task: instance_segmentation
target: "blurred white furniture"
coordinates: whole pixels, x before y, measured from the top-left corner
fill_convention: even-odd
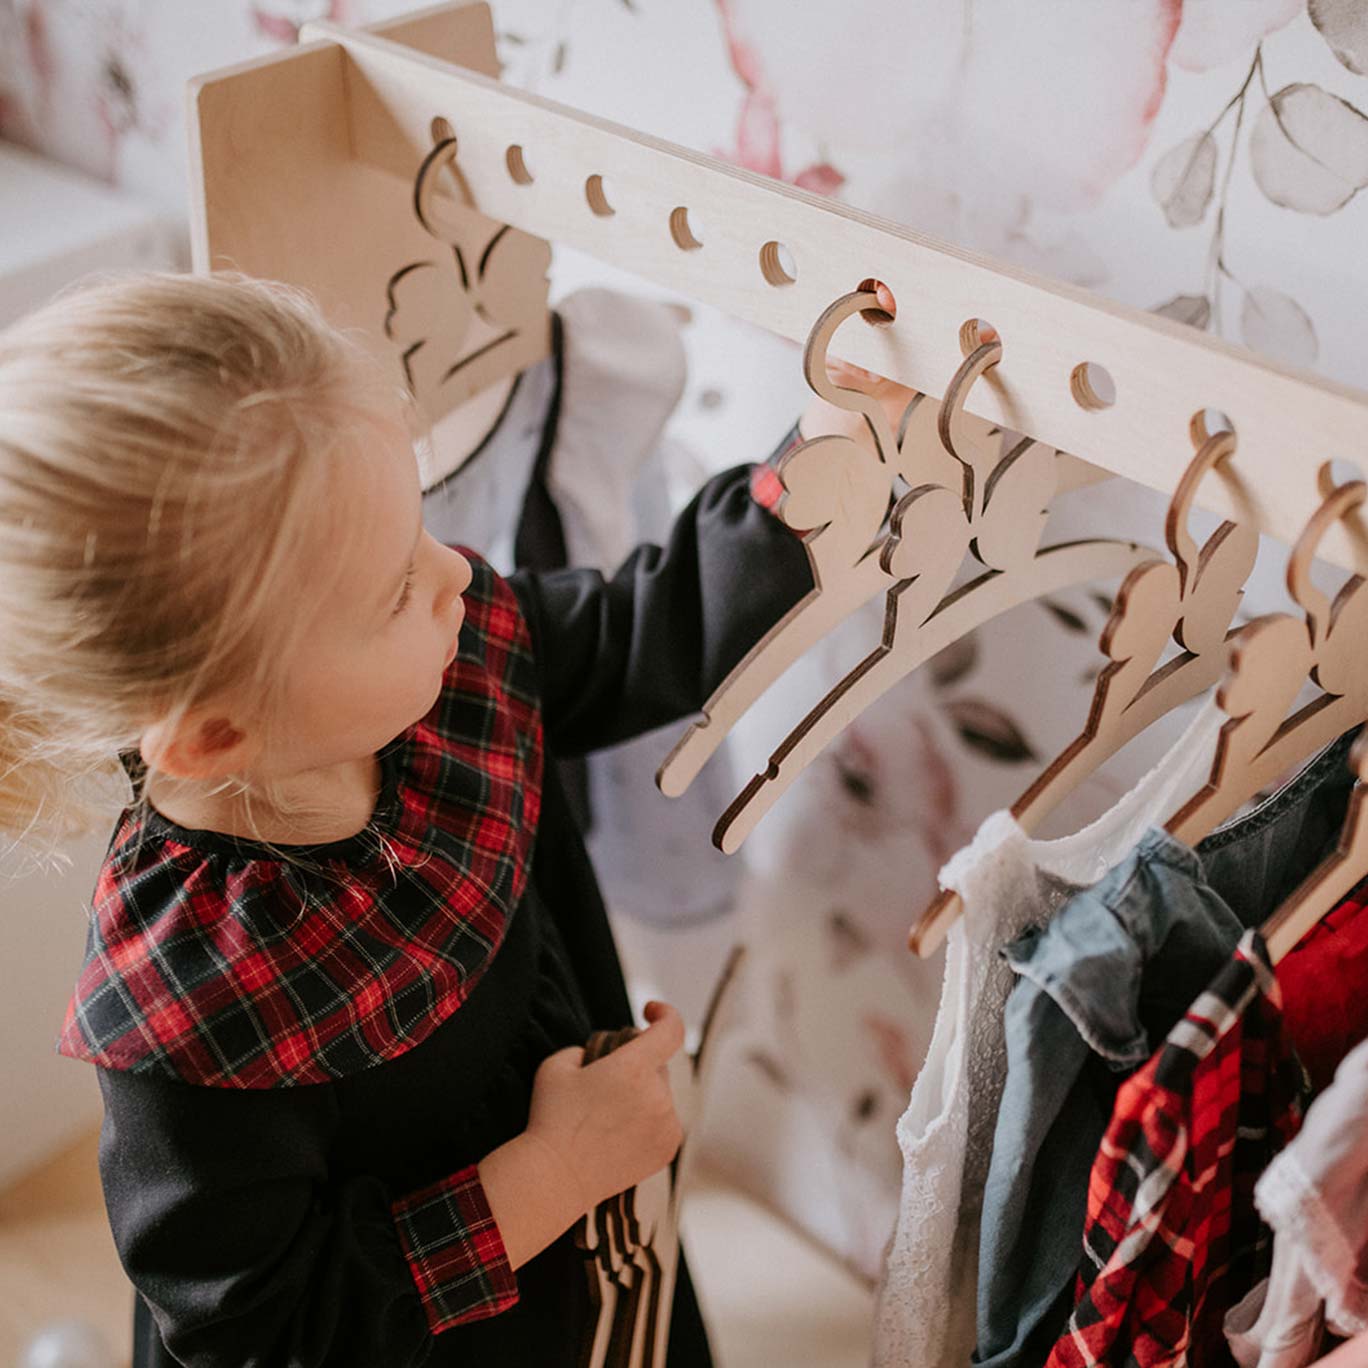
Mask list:
[[[81,960],[89,900],[105,839],[103,835],[69,851],[70,868],[46,875],[33,872],[30,861],[0,845],[0,1041],[0,1094],[5,1100],[5,1121],[0,1127],[0,1188],[99,1121],[99,1099],[92,1069],[55,1055],[54,1043]],[[184,260],[183,227],[155,209],[20,149],[0,143],[0,328],[48,298],[58,289],[93,271],[126,267],[175,268]]]

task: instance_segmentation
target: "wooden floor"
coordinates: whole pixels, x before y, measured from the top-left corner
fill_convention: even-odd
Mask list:
[[[871,1294],[840,1266],[707,1171],[699,1171],[685,1207],[685,1235],[694,1276],[709,1325],[717,1368],[767,1368],[776,1363],[841,1368],[864,1368],[870,1355]],[[96,1169],[96,1137],[92,1133],[0,1196],[0,1366],[16,1365],[22,1347],[42,1325],[80,1318],[95,1328],[109,1348],[111,1368],[127,1365],[130,1354],[131,1294],[115,1254],[107,1225]]]
[[[72,1319],[86,1321],[99,1333],[111,1354],[110,1365],[127,1365],[131,1354],[131,1293],[116,1256],[107,1223],[96,1169],[96,1135],[90,1134],[0,1195],[0,1364],[16,1365],[22,1348],[45,1323]]]

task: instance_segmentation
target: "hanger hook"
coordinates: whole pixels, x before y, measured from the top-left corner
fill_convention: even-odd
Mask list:
[[[977,443],[964,421],[964,405],[966,396],[975,382],[1003,358],[1003,345],[1000,338],[978,344],[966,355],[947,386],[937,419],[939,436],[944,447],[962,466],[964,474],[964,494],[966,513],[972,517],[976,495],[974,455],[995,456],[996,446],[990,453]]]
[[[853,315],[869,308],[881,308],[876,292],[869,290],[858,290],[843,295],[824,310],[811,329],[803,352],[803,369],[808,385],[818,397],[837,408],[860,414],[869,426],[881,461],[887,465],[896,458],[897,440],[882,406],[873,396],[837,385],[832,381],[827,365],[829,347],[839,327]]]
[[[1328,628],[1331,608],[1329,599],[1311,580],[1310,569],[1320,542],[1334,524],[1350,516],[1368,501],[1368,485],[1360,479],[1334,485],[1331,462],[1323,462],[1318,475],[1318,485],[1325,496],[1295,543],[1287,567],[1287,587],[1294,601],[1303,609],[1311,630],[1313,647],[1319,647]]]
[[[424,158],[416,175],[414,189],[414,209],[419,222],[429,234],[443,241],[448,241],[450,234],[443,231],[433,211],[437,183],[442,171],[449,171],[466,205],[472,209],[476,207],[469,185],[460,169],[457,159],[458,140],[454,135],[440,139]]]
[[[1201,553],[1191,533],[1188,521],[1198,486],[1215,469],[1231,484],[1242,507],[1243,519],[1251,528],[1258,525],[1251,506],[1247,488],[1230,464],[1237,447],[1237,439],[1234,430],[1222,430],[1206,436],[1205,425],[1194,421],[1191,432],[1197,450],[1181,477],[1170,502],[1165,523],[1166,542],[1179,568],[1183,586],[1187,586],[1191,575],[1199,565]]]

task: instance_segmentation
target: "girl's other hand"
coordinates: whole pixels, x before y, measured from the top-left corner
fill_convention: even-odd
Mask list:
[[[682,1134],[665,1066],[684,1044],[684,1024],[676,1008],[654,1001],[646,1006],[647,1029],[612,1053],[585,1067],[582,1048],[563,1049],[547,1058],[536,1073],[527,1132],[559,1156],[578,1192],[578,1206],[581,1213],[657,1172],[672,1160],[680,1145]]]

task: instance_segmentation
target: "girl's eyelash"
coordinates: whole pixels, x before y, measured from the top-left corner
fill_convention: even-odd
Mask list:
[[[402,589],[395,606],[393,615],[398,616],[408,606],[411,596],[415,573],[415,566],[410,565],[405,577]]]

